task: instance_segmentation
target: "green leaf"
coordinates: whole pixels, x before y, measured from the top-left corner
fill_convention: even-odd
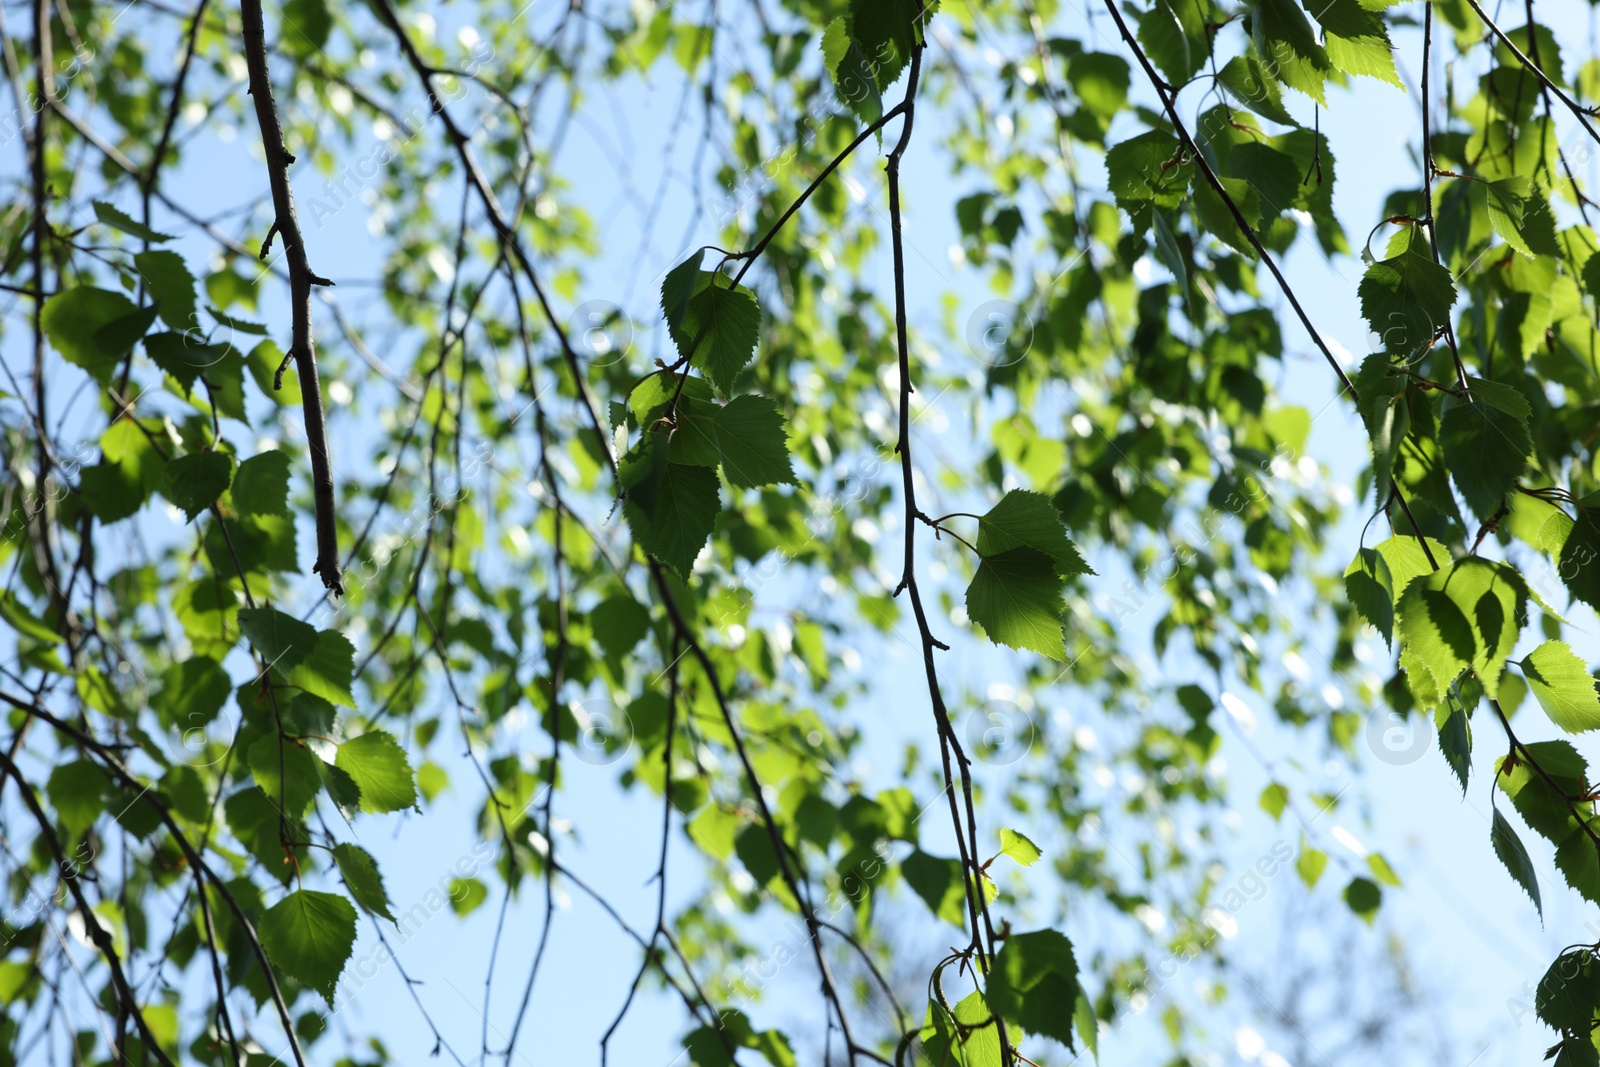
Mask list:
[[[1590,1039],[1591,1021],[1600,1002],[1600,966],[1590,949],[1577,949],[1563,953],[1557,958],[1538,984],[1535,995],[1535,1009],[1539,1018],[1559,1032],[1580,1034],[1586,1043]]]
[[[107,384],[120,361],[122,352],[107,349],[97,342],[96,335],[101,328],[136,311],[136,306],[121,293],[90,287],[80,286],[61,290],[46,300],[42,315],[43,328],[50,342],[65,359],[82,368],[103,384]]]
[[[1350,910],[1370,924],[1374,921],[1382,900],[1382,891],[1379,885],[1370,879],[1358,876],[1352,879],[1343,892],[1343,897]]]
[[[1128,63],[1120,56],[1104,53],[1090,52],[1072,56],[1068,69],[1068,82],[1072,87],[1074,95],[1083,107],[1107,124],[1125,108],[1131,79]]]
[[[1063,662],[1067,660],[1062,622],[1064,604],[1056,561],[1044,553],[1027,547],[1019,547],[983,558],[967,591],[965,604],[968,617],[984,631],[992,641],[1014,648],[1029,649]]]
[[[987,989],[989,1005],[1009,1023],[1015,1023],[1025,1031],[1053,1038],[1072,1049],[1072,1019],[1066,1006],[1075,1005],[1079,994],[1078,971],[1071,943],[1062,933],[1048,929],[1008,936],[995,958]]]
[[[1496,808],[1492,813],[1491,840],[1495,853],[1515,880],[1531,898],[1542,920],[1542,905],[1536,873],[1531,858],[1515,831]]]
[[[1202,67],[1210,51],[1210,40],[1205,28],[1204,10],[1199,0],[1155,0],[1150,9],[1138,19],[1137,37],[1151,60],[1172,84],[1181,85],[1189,81]]]
[[[902,862],[901,871],[907,882],[937,916],[959,928],[965,928],[967,918],[966,899],[962,865],[959,860],[934,857],[917,848]]]
[[[472,913],[486,901],[488,896],[488,888],[478,878],[457,878],[451,880],[449,887],[449,896],[451,909],[457,916],[464,917]]]
[[[338,979],[351,953],[355,939],[356,912],[348,899],[336,894],[306,890],[296,890],[277,903],[262,917],[258,931],[261,943],[274,967],[301,983],[321,993],[331,1007]]]
[[[1400,601],[1398,631],[1402,640],[1400,662],[1419,707],[1429,711],[1444,699],[1445,691],[1464,669],[1472,668],[1491,699],[1497,696],[1500,675],[1526,615],[1527,593],[1525,583],[1513,568],[1477,557],[1466,557],[1450,566],[1413,581]]]
[[[71,838],[76,839],[82,836],[106,810],[106,796],[109,784],[103,772],[90,761],[80,759],[58,765],[50,773],[46,787],[46,792],[57,815]]]
[[[135,265],[157,305],[162,320],[172,329],[181,332],[197,326],[195,282],[180,254],[162,249],[137,253],[134,258]]]
[[[1526,742],[1522,753],[1508,765],[1505,757],[1497,761],[1496,783],[1506,794],[1529,827],[1554,844],[1561,845],[1573,832],[1581,832],[1573,819],[1566,797],[1582,795],[1586,790],[1586,763],[1568,741]],[[1539,770],[1533,769],[1529,762],[1537,763]]]
[[[1562,546],[1557,570],[1572,596],[1600,610],[1600,506],[1580,506]]]
[[[796,480],[790,461],[783,416],[775,402],[767,397],[751,394],[738,397],[715,411],[716,442],[724,474],[736,486],[754,488],[785,483],[794,484]]]
[[[850,0],[848,20],[852,38],[863,54],[873,65],[879,90],[886,90],[897,80],[909,61],[913,48],[922,42],[925,22],[932,17],[938,6],[936,0]]]
[[[171,235],[162,234],[133,219],[109,203],[96,200],[92,206],[98,221],[132,236],[154,243],[160,243],[176,239]]]
[[[374,730],[347,741],[338,746],[334,765],[349,775],[359,788],[361,810],[370,813],[393,812],[417,806],[416,793],[413,773],[404,751],[390,733]]]
[[[1117,143],[1108,150],[1105,159],[1109,188],[1119,203],[1131,216],[1142,217],[1143,209],[1151,204],[1159,208],[1174,209],[1181,205],[1194,167],[1181,163],[1178,139],[1162,131],[1152,130]]]
[[[1332,67],[1326,52],[1317,42],[1311,25],[1304,13],[1292,0],[1258,0],[1253,11],[1253,42],[1264,63],[1284,84],[1309,96],[1321,105],[1326,105],[1325,80]]]
[[[1154,227],[1156,252],[1158,258],[1173,274],[1181,291],[1188,291],[1188,273],[1182,250],[1172,229],[1161,211],[1153,211],[1152,216]]]
[[[1583,660],[1564,642],[1552,639],[1535,648],[1521,663],[1529,688],[1552,721],[1568,733],[1579,733],[1600,728],[1600,695],[1597,691],[1595,678],[1588,670]]]
[[[371,914],[394,921],[387,892],[375,860],[368,852],[359,846],[349,843],[340,843],[332,849],[333,857],[350,893],[358,905]]]
[[[1328,855],[1323,851],[1303,845],[1300,853],[1296,860],[1296,869],[1307,888],[1314,888],[1328,865]]]
[[[315,642],[303,657],[291,669],[281,672],[289,685],[333,704],[353,708],[355,704],[352,689],[354,670],[354,649],[348,639],[337,631],[319,631]]]
[[[302,56],[312,56],[323,52],[327,45],[334,23],[332,15],[325,0],[287,0],[282,10],[282,31],[279,42],[291,53]]]
[[[256,739],[247,750],[247,761],[255,780],[265,795],[275,804],[280,804],[289,816],[302,820],[321,790],[322,780],[318,767],[322,761],[303,745],[272,732]]]
[[[1522,233],[1526,202],[1533,193],[1532,180],[1526,176],[1515,176],[1483,183],[1487,194],[1487,213],[1491,226],[1497,234],[1522,255],[1532,258],[1534,254]]]
[[[621,479],[628,492],[623,511],[637,545],[682,576],[688,575],[698,554],[708,541],[720,510],[719,487],[716,474],[706,467],[666,462],[648,453],[632,465],[625,459]],[[665,453],[665,435],[660,434],[660,443],[651,450],[659,455]]]
[[[1512,491],[1534,449],[1529,427],[1530,408],[1525,398],[1511,386],[1470,378],[1471,403],[1457,402],[1442,414],[1439,438],[1447,465],[1464,499],[1478,517],[1486,522],[1500,510],[1506,493]]]
[[[1286,807],[1290,796],[1288,788],[1280,783],[1274,782],[1268,784],[1261,792],[1258,803],[1260,807],[1276,821],[1280,819],[1282,814]]]
[[[1058,575],[1067,576],[1093,573],[1069,538],[1060,513],[1045,494],[1013,489],[980,519],[976,547],[979,554],[986,559],[1020,548],[1030,549],[1047,557]]]
[[[232,499],[235,510],[244,515],[289,515],[288,500],[288,484],[291,463],[287,454],[281,451],[273,450],[260,453],[241,463],[233,478]]]
[[[167,464],[163,494],[175,505],[184,511],[190,522],[215,503],[228,488],[232,478],[232,459],[227,453],[216,451],[195,452],[175,458]]]
[[[1449,271],[1434,263],[1427,251],[1426,236],[1413,232],[1410,242],[1396,256],[1373,263],[1367,270],[1358,286],[1363,315],[1385,350],[1408,355],[1431,342],[1436,332],[1449,322],[1450,310],[1457,296]]]
[[[1290,155],[1266,144],[1247,141],[1235,145],[1228,151],[1224,169],[1228,176],[1245,181],[1256,194],[1263,216],[1270,219],[1294,207],[1299,197],[1302,170]]]
[[[1325,31],[1325,47],[1332,67],[1348,75],[1370,76],[1403,88],[1395,67],[1392,46],[1382,16],[1357,0],[1316,0],[1314,7],[1316,18]]]
[[[663,281],[661,299],[662,313],[670,329],[675,332],[687,314],[690,302],[697,290],[702,273],[699,268],[706,248],[702,247],[692,252],[687,258],[667,273]]]
[[[1223,66],[1218,75],[1218,82],[1238,103],[1261,116],[1282,125],[1299,126],[1285,106],[1278,83],[1265,72],[1254,49],[1250,49],[1244,55],[1236,56]]]
[[[240,609],[238,615],[240,628],[269,667],[283,673],[291,670],[315,650],[320,636],[313,626],[270,607]]]
[[[859,46],[850,36],[846,17],[835,17],[828,25],[821,41],[825,64],[839,95],[862,121],[869,124],[877,121],[883,115],[882,98],[873,65]]]
[[[956,1003],[948,1013],[940,1002],[930,1003],[926,1023],[921,1032],[923,1058],[927,1063],[946,1067],[1002,1067],[1002,1050],[995,1018],[982,994],[975,991]],[[1021,1036],[1008,1026],[1008,1038],[1013,1045],[1021,1041]]]
[[[305,828],[295,819],[287,819],[288,840],[297,844],[289,850],[284,847],[285,816],[277,804],[258,787],[251,785],[230,795],[223,804],[227,823],[236,838],[258,861],[269,875],[286,884],[294,877],[296,866],[289,861],[288,855],[291,850],[300,862],[304,862],[305,849],[298,844],[307,840]]]
[[[1043,854],[1036,844],[1020,832],[1004,828],[1000,830],[1001,854],[1009,857],[1024,867],[1032,866]]]
[[[1366,856],[1369,869],[1377,880],[1382,883],[1397,887],[1401,886],[1402,882],[1383,855],[1377,852],[1371,852]]]
[[[1098,1065],[1098,1020],[1088,996],[1080,991],[1074,1007],[1074,1025],[1077,1033],[1089,1050]]]
[[[49,644],[56,644],[65,640],[63,635],[40,619],[24,606],[10,590],[0,591],[0,616],[19,634]]]
[[[153,362],[177,382],[187,396],[191,392],[196,381],[203,376],[210,380],[220,381],[225,378],[242,377],[237,366],[229,366],[227,360],[237,361],[237,353],[228,345],[203,342],[197,335],[174,332],[161,332],[144,337],[145,352]]]
[[[1467,787],[1471,761],[1471,737],[1466,714],[1458,707],[1451,706],[1443,721],[1438,724],[1439,744],[1447,763],[1458,779],[1464,794]],[[1502,681],[1502,691],[1506,688],[1508,681]]]
[[[728,396],[739,373],[750,362],[759,339],[761,316],[754,294],[741,286],[730,287],[720,282],[720,275],[713,272],[699,272],[696,287],[678,324],[669,328],[678,351],[695,367],[703,371],[721,394]]]
[[[1409,378],[1400,372],[1405,364],[1403,358],[1389,353],[1373,353],[1365,359],[1355,381],[1360,398],[1358,408],[1371,439],[1375,499],[1381,506],[1389,501],[1395,465],[1410,428]]]
[[[608,657],[619,658],[631,652],[650,630],[650,611],[627,594],[618,594],[601,601],[589,614],[590,629]]]

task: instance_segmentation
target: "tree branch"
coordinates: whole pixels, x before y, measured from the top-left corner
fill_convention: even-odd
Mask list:
[[[274,228],[281,234],[290,279],[293,322],[289,357],[295,361],[300,378],[306,434],[311,463],[317,534],[317,561],[312,569],[335,594],[343,594],[338,554],[334,487],[329,458],[326,424],[312,330],[311,290],[313,286],[333,283],[314,274],[309,267],[289,180],[289,165],[295,160],[286,150],[270,82],[261,0],[241,0],[245,51],[251,95],[262,137],[275,212]]]

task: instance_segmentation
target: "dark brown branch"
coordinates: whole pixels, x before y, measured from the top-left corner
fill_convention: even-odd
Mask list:
[[[335,594],[343,594],[338,554],[334,488],[329,457],[326,423],[312,331],[312,286],[333,284],[310,271],[287,172],[293,160],[286,149],[270,81],[261,0],[241,0],[244,42],[251,95],[261,132],[275,211],[274,229],[281,233],[290,280],[293,323],[289,355],[295,359],[300,378],[307,443],[311,461],[317,532],[317,561],[312,569]]]

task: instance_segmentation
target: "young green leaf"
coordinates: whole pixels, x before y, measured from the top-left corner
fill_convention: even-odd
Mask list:
[[[1320,105],[1326,105],[1325,80],[1332,67],[1326,52],[1317,42],[1311,25],[1301,8],[1291,0],[1258,0],[1253,9],[1253,44],[1267,66],[1284,84],[1309,96]]]
[[[1000,832],[1001,854],[1009,857],[1022,866],[1027,867],[1038,861],[1042,854],[1041,850],[1027,837],[1019,832],[1003,828]]]
[[[796,482],[788,450],[783,416],[775,402],[765,397],[750,394],[738,397],[716,411],[714,420],[717,448],[723,471],[732,485],[749,488]]]
[[[1529,426],[1530,406],[1515,388],[1499,383],[1470,378],[1471,402],[1454,403],[1441,417],[1439,438],[1447,465],[1464,499],[1480,519],[1487,521],[1500,510],[1506,494],[1513,489],[1534,449]]]
[[[235,510],[244,515],[288,515],[288,484],[291,463],[287,454],[277,449],[260,453],[241,463],[234,475],[231,495]]]
[[[1526,615],[1527,587],[1518,573],[1508,566],[1476,557],[1466,557],[1447,567],[1414,580],[1400,600],[1398,629],[1402,642],[1400,661],[1419,707],[1428,711],[1443,701],[1447,688],[1466,668],[1472,668],[1490,698],[1497,696],[1500,676]]]
[[[91,287],[79,286],[61,290],[46,300],[42,315],[42,324],[49,341],[64,358],[82,368],[103,384],[108,383],[113,372],[120,363],[121,354],[97,344],[96,335],[99,329],[136,311],[136,306],[121,293]]]
[[[721,274],[700,271],[693,292],[678,324],[669,328],[679,354],[687,357],[691,365],[703,371],[722,396],[729,394],[738,375],[751,360],[759,338],[761,319],[755,295],[743,286],[731,286],[723,281]]]
[[[345,883],[356,903],[371,914],[394,921],[387,892],[375,860],[365,849],[350,843],[340,843],[332,848],[332,854]]]
[[[1580,506],[1562,545],[1557,570],[1572,596],[1600,610],[1600,506]]]
[[[451,909],[457,916],[464,917],[472,913],[488,899],[488,888],[477,878],[458,878],[450,880],[449,895]]]
[[[1521,663],[1529,688],[1552,721],[1568,733],[1579,733],[1600,728],[1600,695],[1597,691],[1595,678],[1588,670],[1584,662],[1564,641],[1550,640],[1535,648]]]
[[[1343,897],[1348,907],[1370,925],[1374,921],[1382,900],[1382,890],[1377,883],[1367,878],[1358,876],[1352,879],[1343,892]]]
[[[1078,971],[1071,943],[1062,933],[1047,929],[1025,933],[1015,933],[1007,937],[996,956],[989,978],[988,1001],[997,1014],[1028,1032],[1050,1037],[1073,1049],[1072,1020],[1066,1006],[1075,1005],[1079,994]]]
[[[260,922],[259,935],[262,946],[274,967],[324,996],[330,1006],[339,977],[351,953],[356,935],[356,912],[348,899],[336,894],[306,890],[297,890],[290,893],[265,913]]]
[[[935,857],[917,849],[902,862],[901,871],[907,882],[935,915],[959,928],[964,928],[967,919],[966,896],[962,875],[962,865],[959,860]]]
[[[1024,547],[1048,557],[1055,572],[1062,577],[1093,573],[1067,535],[1061,515],[1045,494],[1021,490],[1011,490],[986,514],[980,517],[976,548],[981,557],[987,558]]]
[[[1413,233],[1409,242],[1393,257],[1372,263],[1357,286],[1363,314],[1385,351],[1409,355],[1430,342],[1437,331],[1446,325],[1457,294],[1448,270],[1434,263],[1427,250],[1425,234]]]
[[[291,669],[282,672],[288,684],[303,692],[320,698],[332,704],[355,708],[352,686],[354,671],[354,649],[348,639],[337,631],[319,631],[315,643]]]
[[[175,239],[172,235],[162,234],[138,222],[114,206],[106,202],[95,200],[93,204],[93,209],[99,222],[137,238],[154,243],[161,243]]]
[[[359,789],[361,810],[370,813],[393,812],[416,806],[416,793],[413,773],[404,751],[389,732],[374,730],[347,741],[338,746],[334,765],[349,775]]]
[[[1063,582],[1057,572],[1055,560],[1044,553],[1025,546],[984,557],[967,591],[965,606],[970,619],[984,630],[992,641],[1014,648],[1028,649],[1064,662],[1067,658],[1062,620],[1064,605],[1062,593]]]
[[[1513,878],[1524,890],[1535,905],[1542,920],[1542,905],[1537,877],[1531,858],[1515,831],[1496,808],[1492,814],[1491,840],[1494,851]]]
[[[247,753],[247,761],[255,780],[264,794],[293,818],[303,818],[321,790],[322,779],[317,766],[323,762],[303,745],[272,732],[258,738],[250,746]]]
[[[1288,788],[1280,783],[1274,782],[1268,784],[1261,792],[1258,802],[1260,807],[1276,821],[1280,819],[1289,799],[1290,794]]]
[[[1296,871],[1309,890],[1315,887],[1327,866],[1329,857],[1326,852],[1302,844],[1302,849],[1296,860]]]
[[[198,325],[194,279],[180,254],[162,249],[137,253],[134,258],[135,265],[157,305],[161,318],[170,328],[182,332]]]
[[[675,331],[687,313],[690,301],[695,293],[701,272],[699,268],[706,248],[702,247],[692,252],[685,260],[668,272],[663,280],[661,302],[663,315],[670,329]]]
[[[720,508],[718,479],[715,472],[705,467],[657,461],[646,466],[624,467],[622,478],[629,494],[624,504],[624,514],[638,546],[682,576],[687,576],[697,556],[710,537]]]
[[[291,669],[315,649],[319,633],[311,625],[270,607],[262,608],[243,608],[238,612],[240,628],[269,666],[282,672]]]
[[[163,494],[175,505],[184,511],[188,520],[192,522],[200,513],[208,509],[228,489],[232,475],[232,459],[227,453],[215,451],[193,453],[175,458],[167,464]]]

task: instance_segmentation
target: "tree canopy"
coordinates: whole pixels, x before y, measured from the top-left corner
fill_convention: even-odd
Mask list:
[[[1417,885],[1345,826],[1374,816],[1365,763],[1463,803],[1460,823],[1527,901],[1497,918],[1565,945],[1507,1004],[1561,1067],[1600,1067],[1600,927],[1555,901],[1600,904],[1600,820],[1583,735],[1600,727],[1594,632],[1600,600],[1600,259],[1590,179],[1600,142],[1600,71],[1582,4],[1391,0],[747,0],[496,3],[31,0],[0,12],[9,206],[0,219],[4,590],[0,590],[0,1064],[479,1064],[617,1051],[643,1024],[688,1064],[1072,1064],[1082,1057],[1216,1063],[1218,1004],[1255,995],[1312,1062],[1336,1062],[1228,949],[1246,907],[1290,881],[1358,947],[1318,946],[1313,970],[1361,986],[1332,999],[1353,1020],[1395,959],[1363,962],[1363,932]],[[469,987],[404,951],[434,921],[471,930]],[[606,979],[603,1026],[551,1036],[587,968]],[[1223,863],[1245,815],[1273,829],[1242,867]],[[1334,1055],[1398,1057],[1374,1021]],[[1122,1043],[1122,1027],[1156,1004],[1161,1048]],[[1286,1056],[1239,1030],[1236,1057],[1274,1067]],[[1361,350],[1339,343],[1333,307],[1364,325]],[[361,1007],[363,987],[395,977],[392,1000]],[[1373,142],[1394,121],[1408,131],[1398,155]]]

